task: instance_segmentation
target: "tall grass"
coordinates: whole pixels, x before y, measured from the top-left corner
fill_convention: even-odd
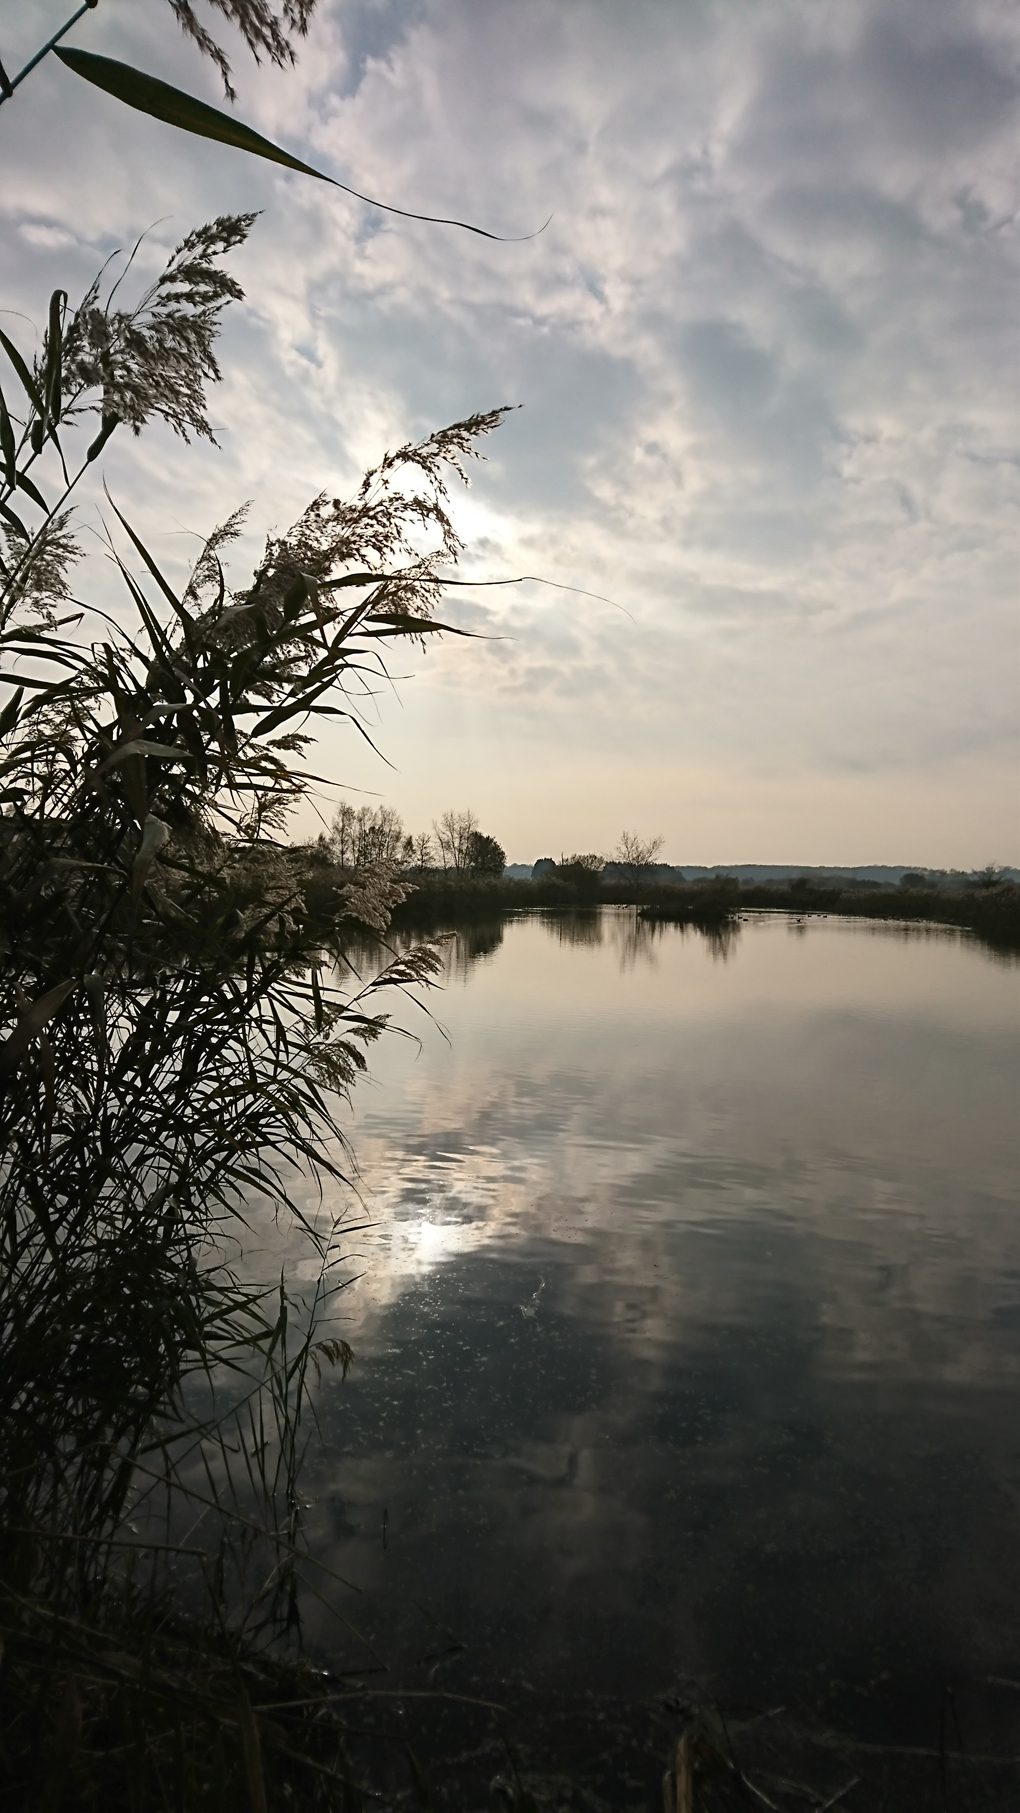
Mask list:
[[[444,483],[500,414],[477,416],[386,457],[348,503],[320,494],[286,534],[270,536],[252,580],[231,590],[224,564],[240,513],[212,532],[186,584],[175,587],[112,499],[109,546],[125,590],[125,610],[116,620],[71,588],[81,549],[68,503],[115,431],[162,417],[185,439],[208,431],[204,402],[221,308],[241,292],[218,262],[250,230],[251,217],[226,217],[188,236],[135,309],[114,308],[97,281],[75,312],[55,293],[39,358],[29,360],[0,332],[7,361],[0,415],[0,643],[6,688],[0,730],[0,1214],[0,1615],[7,1645],[2,1770],[15,1806],[56,1806],[92,1756],[92,1794],[111,1804],[189,1804],[184,1779],[241,1783],[251,1806],[267,1805],[255,1691],[269,1693],[256,1639],[293,1623],[301,1548],[297,1488],[309,1380],[317,1366],[349,1363],[349,1349],[323,1332],[331,1240],[300,1209],[294,1179],[342,1189],[350,1166],[339,1110],[387,1023],[386,994],[425,983],[439,965],[430,947],[411,947],[360,984],[344,957],[348,938],[381,935],[403,891],[395,864],[380,861],[349,877],[325,920],[305,905],[312,863],[281,841],[288,814],[314,783],[303,760],[317,718],[358,719],[361,690],[381,674],[389,641],[434,633],[442,569],[459,553]],[[225,1238],[257,1205],[304,1225],[320,1278],[300,1299],[278,1280],[251,1282],[230,1261]],[[181,1579],[191,1566],[202,1641],[182,1621]],[[326,1780],[347,1795],[335,1734],[311,1806]],[[253,1593],[229,1591],[257,1565],[264,1575]]]

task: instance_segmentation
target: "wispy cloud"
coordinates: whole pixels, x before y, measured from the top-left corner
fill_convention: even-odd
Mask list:
[[[654,813],[677,858],[1014,860],[1016,419],[1011,338],[1017,238],[1016,130],[1020,29],[1005,0],[779,0],[772,6],[559,5],[553,0],[363,0],[325,7],[294,73],[237,68],[240,116],[324,169],[403,206],[458,214],[502,233],[549,227],[527,245],[495,246],[452,231],[389,220],[314,185],[128,115],[54,65],[4,111],[3,228],[15,308],[36,311],[52,283],[83,283],[98,259],[154,219],[153,261],[186,225],[228,208],[262,206],[265,215],[238,266],[250,300],[229,331],[215,411],[223,452],[191,456],[153,439],[132,504],[190,530],[252,495],[256,527],[293,515],[317,488],[342,488],[389,443],[480,407],[519,402],[465,506],[470,573],[537,572],[617,599],[633,616],[555,591],[459,594],[449,606],[466,624],[509,639],[433,652],[399,710],[380,707],[395,776],[346,760],[342,771],[427,821],[461,766],[477,810],[522,857],[562,843],[614,841],[623,805]],[[215,77],[174,34],[168,9],[113,2],[86,20],[89,47],[121,55],[215,101]],[[28,41],[48,23],[41,3],[15,23]],[[745,848],[748,819],[734,799],[759,802],[755,849]]]

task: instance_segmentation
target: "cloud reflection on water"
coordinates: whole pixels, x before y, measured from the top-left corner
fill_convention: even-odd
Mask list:
[[[478,1684],[510,1672],[557,1685],[655,1690],[678,1668],[713,1672],[736,1698],[791,1698],[874,1731],[922,1725],[942,1684],[1015,1669],[1018,1344],[1020,1248],[1015,1212],[1016,981],[961,939],[902,940],[841,922],[813,923],[801,937],[780,921],[748,921],[727,964],[678,928],[635,942],[632,916],[605,913],[599,923],[513,922],[473,969],[451,951],[442,1013],[450,1038],[386,1053],[377,1089],[359,1096],[355,1138],[374,1230],[361,1241],[363,1276],[341,1306],[359,1360],[347,1384],[322,1393],[326,1453],[314,1465],[317,1539],[334,1566],[367,1586],[368,1615],[385,1644],[413,1648],[421,1598],[470,1644],[460,1672]],[[377,1537],[384,1504],[391,1534],[384,1552]]]

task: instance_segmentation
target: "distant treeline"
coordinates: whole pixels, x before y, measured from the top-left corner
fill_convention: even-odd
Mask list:
[[[741,887],[731,884],[728,895],[732,910],[768,909],[805,914],[833,914],[898,921],[926,922],[957,926],[975,932],[986,942],[1002,949],[1020,950],[1020,888],[1008,882],[989,887],[938,888],[865,886],[855,881],[844,887],[814,884],[797,879],[790,883],[766,883]],[[718,883],[705,887],[718,898],[725,898],[726,890]],[[665,917],[657,903],[643,909],[650,916]],[[682,893],[697,893],[700,884],[694,884]]]
[[[902,921],[926,921],[968,928],[998,948],[1020,950],[1020,888],[1010,882],[955,888],[906,886],[822,885],[802,879],[745,886],[724,877],[684,885],[579,879],[552,870],[535,880],[456,877],[446,871],[424,871],[414,875],[414,890],[393,913],[398,927],[428,929],[520,910],[635,905],[645,918],[717,927],[747,909],[766,909],[807,914],[824,913]]]
[[[1011,871],[991,868],[976,873],[886,870],[859,873],[818,870],[780,874],[746,864],[733,873],[701,871],[694,876],[655,860],[663,841],[624,832],[611,858],[592,853],[540,859],[529,872],[521,864],[506,870],[504,851],[495,838],[480,832],[474,813],[447,811],[426,834],[408,836],[398,815],[387,807],[353,807],[341,805],[329,835],[299,853],[313,874],[304,894],[314,917],[331,924],[338,913],[356,914],[365,877],[383,878],[402,900],[392,909],[395,927],[425,931],[528,909],[591,908],[601,905],[635,905],[645,918],[718,928],[747,908],[837,914],[956,925],[970,930],[1001,949],[1020,949],[1020,889]]]

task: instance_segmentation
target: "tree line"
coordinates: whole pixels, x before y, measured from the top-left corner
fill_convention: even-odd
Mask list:
[[[328,835],[319,839],[318,851],[342,870],[354,872],[377,871],[381,865],[400,872],[441,870],[458,876],[501,877],[506,867],[506,852],[496,838],[483,832],[472,810],[446,810],[426,832],[408,833],[400,816],[391,806],[357,806],[343,801],[336,812]],[[610,855],[588,852],[541,859],[534,865],[535,878],[552,874],[574,885],[598,887],[609,868],[615,878],[636,884],[649,879],[664,841],[663,837],[643,838],[636,832],[624,831]]]
[[[400,815],[390,806],[355,806],[343,801],[335,815],[329,835],[321,840],[321,847],[341,870],[359,872],[376,871],[385,866],[400,871],[441,869],[458,875],[501,877],[506,866],[506,853],[495,838],[482,832],[472,810],[446,810],[429,829],[415,834],[406,831]]]
[[[595,852],[575,853],[569,856],[561,855],[558,863],[547,857],[535,864],[533,873],[537,879],[543,875],[556,877],[582,889],[598,890],[610,869],[613,879],[620,879],[634,886],[652,879],[655,861],[664,843],[663,837],[642,838],[638,833],[624,830],[614,850],[607,856]]]

